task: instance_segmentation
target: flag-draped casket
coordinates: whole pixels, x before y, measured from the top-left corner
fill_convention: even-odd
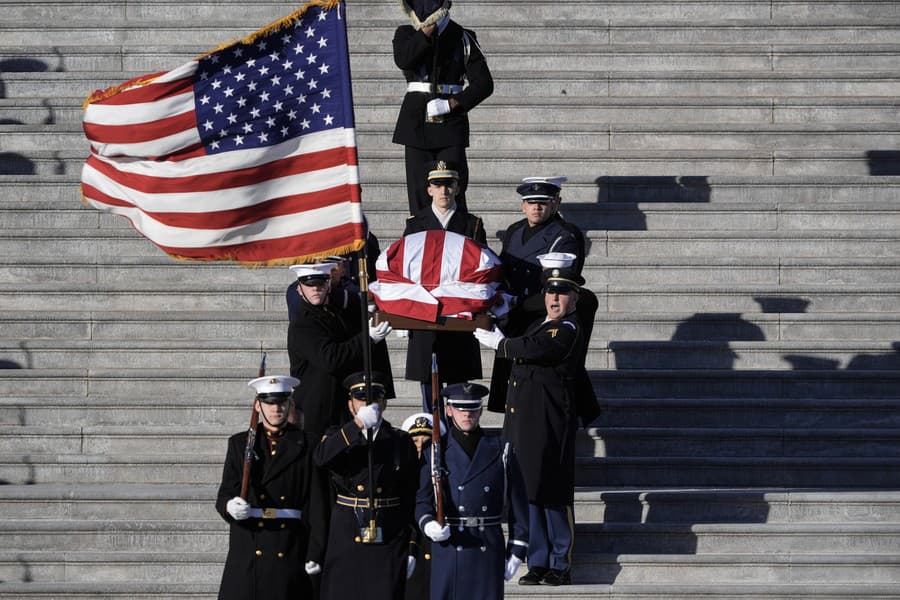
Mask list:
[[[441,230],[432,230],[407,235],[394,243],[380,255],[376,263],[377,280],[371,284],[370,289],[380,311],[435,323],[440,316],[471,319],[473,315],[486,312],[496,301],[501,280],[500,260],[489,248],[465,236]]]

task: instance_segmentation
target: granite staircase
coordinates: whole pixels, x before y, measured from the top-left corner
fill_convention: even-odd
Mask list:
[[[563,212],[584,229],[591,245],[585,275],[600,300],[588,364],[606,411],[580,435],[574,585],[561,588],[507,586],[508,597],[712,600],[730,598],[900,599],[900,206],[900,3],[882,0],[558,0],[457,0],[456,20],[476,30],[495,77],[496,93],[472,114],[470,208],[485,219],[491,242],[520,213],[514,185],[522,176],[566,173]],[[294,3],[265,1],[0,0],[0,480],[0,598],[214,599],[227,545],[227,528],[212,508],[227,435],[246,427],[250,398],[244,383],[255,375],[260,352],[268,351],[270,373],[286,373],[286,269],[244,269],[230,264],[177,263],[136,234],[126,221],[81,206],[77,183],[88,148],[80,127],[81,102],[91,92],[137,75],[169,68],[292,11]],[[385,0],[349,0],[348,12],[364,206],[374,231],[385,244],[399,237],[406,214],[401,149],[389,141],[403,86],[390,54],[390,38],[402,19],[397,3]],[[397,422],[416,409],[416,386],[404,381],[387,417]],[[389,337],[397,378],[402,376],[405,341]]]

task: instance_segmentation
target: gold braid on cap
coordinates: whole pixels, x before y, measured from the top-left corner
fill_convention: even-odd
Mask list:
[[[419,30],[426,26],[435,24],[449,14],[449,8],[450,0],[445,0],[440,8],[427,17],[424,21],[420,21],[414,10],[405,0],[401,0],[400,4],[403,11],[406,14],[415,30]]]

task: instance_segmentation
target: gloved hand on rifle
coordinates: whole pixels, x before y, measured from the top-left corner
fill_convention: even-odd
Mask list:
[[[448,525],[441,526],[436,520],[431,520],[424,525],[423,532],[434,542],[439,542],[446,541],[450,536],[450,529]]]
[[[236,496],[228,501],[226,505],[226,511],[236,520],[246,520],[249,516],[250,506],[244,499],[239,496]]]

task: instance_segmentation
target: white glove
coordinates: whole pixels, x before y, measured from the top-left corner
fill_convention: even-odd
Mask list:
[[[395,336],[402,339],[410,337],[409,336],[409,330],[403,329],[396,329],[398,330],[394,330]]]
[[[378,425],[381,420],[381,408],[379,404],[373,403],[374,404],[366,405],[359,409],[356,416],[363,425],[365,429],[370,429]]]
[[[390,323],[386,321],[381,322],[378,326],[373,327],[371,318],[369,321],[369,335],[373,342],[377,344],[383,340],[392,330]]]
[[[446,114],[450,112],[449,100],[437,98],[432,100],[427,103],[427,117],[434,117]]]
[[[450,529],[448,525],[440,526],[436,520],[431,520],[424,525],[423,532],[434,542],[441,542],[450,538]]]
[[[239,496],[236,496],[228,501],[226,505],[226,511],[236,520],[243,520],[249,518],[250,506],[244,499]]]
[[[494,350],[496,350],[501,342],[506,336],[495,326],[490,330],[476,328],[473,334],[479,343]]]
[[[321,573],[321,566],[317,563],[313,561],[307,561],[304,566],[305,572],[309,575],[315,575]]]
[[[516,573],[523,560],[514,555],[510,555],[506,562],[504,574],[504,580],[509,581]]]
[[[407,565],[406,578],[409,579],[411,578],[415,570],[416,564],[416,558],[413,556],[408,556],[408,561]]]

